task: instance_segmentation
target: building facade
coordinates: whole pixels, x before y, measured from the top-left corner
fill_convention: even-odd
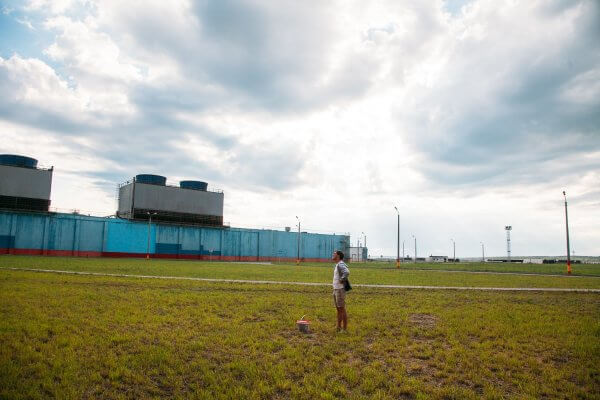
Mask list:
[[[350,247],[348,252],[345,253],[347,261],[360,262],[366,262],[368,258],[368,250],[367,248],[362,246],[358,247],[354,246],[356,247]]]
[[[339,249],[348,254],[349,236],[311,233],[302,232],[298,241],[298,233],[274,230],[231,228],[218,228],[168,223],[135,221],[125,219],[96,217],[73,214],[25,212],[0,210],[0,254],[47,255],[93,257],[139,257],[237,261],[296,261],[299,241],[301,261],[314,262],[329,262],[333,251]]]

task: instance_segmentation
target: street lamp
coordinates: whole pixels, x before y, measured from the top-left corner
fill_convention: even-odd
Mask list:
[[[414,235],[410,235],[414,238],[414,244],[415,254],[414,263],[418,262],[417,261],[417,240],[415,236]]]
[[[399,268],[400,268],[400,253],[399,249],[400,237],[400,214],[398,209],[395,205],[394,208],[397,212],[397,250],[396,267]]]
[[[485,262],[485,255],[484,244],[483,242],[479,242],[481,243],[482,253],[482,262]]]
[[[569,229],[568,226],[568,217],[567,204],[566,193],[567,192],[563,191],[564,200],[565,212],[566,229],[567,251],[567,272],[570,276],[572,272],[571,266],[570,251]]]
[[[301,224],[298,216],[296,216],[296,218],[298,221],[298,226],[297,245],[297,265],[299,265],[300,261],[300,240],[301,228]]]
[[[456,262],[455,245],[455,243],[454,239],[451,239],[451,240],[453,243],[453,262]]]
[[[364,245],[363,243],[365,250],[366,248],[366,252],[365,256],[367,260],[368,259],[368,255],[367,240],[366,234],[363,231],[362,234],[364,237]]]
[[[157,212],[152,212],[152,213],[148,211],[147,214],[149,218],[148,219],[148,225],[147,244],[147,250],[146,259],[149,259],[150,257],[150,236],[151,226],[152,216],[157,214]]]

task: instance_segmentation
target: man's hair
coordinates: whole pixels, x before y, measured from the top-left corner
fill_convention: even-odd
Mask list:
[[[335,253],[339,256],[340,260],[343,260],[344,258],[344,253],[342,251],[338,250],[336,250]]]

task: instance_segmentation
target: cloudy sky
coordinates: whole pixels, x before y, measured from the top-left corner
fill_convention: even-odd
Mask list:
[[[212,188],[225,190],[225,222],[244,227],[293,227],[297,214],[308,231],[351,233],[353,244],[365,232],[371,256],[395,255],[396,205],[401,212],[401,236],[408,254],[414,254],[414,234],[420,256],[451,253],[454,238],[458,257],[480,256],[483,241],[487,255],[506,255],[504,225],[512,225],[513,255],[558,255],[566,253],[562,189],[568,192],[572,248],[576,255],[600,255],[600,3],[595,0],[498,1],[494,0],[382,1],[152,0],[9,0],[0,2],[0,153],[26,154],[55,169],[51,205],[108,215],[115,212],[115,185],[139,173],[159,173],[175,183],[182,179],[206,180]]]

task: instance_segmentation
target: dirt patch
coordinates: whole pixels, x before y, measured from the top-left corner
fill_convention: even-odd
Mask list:
[[[414,314],[409,314],[408,319],[410,323],[417,326],[422,328],[429,329],[434,328],[437,323],[438,319],[435,315],[427,314],[416,313]]]

